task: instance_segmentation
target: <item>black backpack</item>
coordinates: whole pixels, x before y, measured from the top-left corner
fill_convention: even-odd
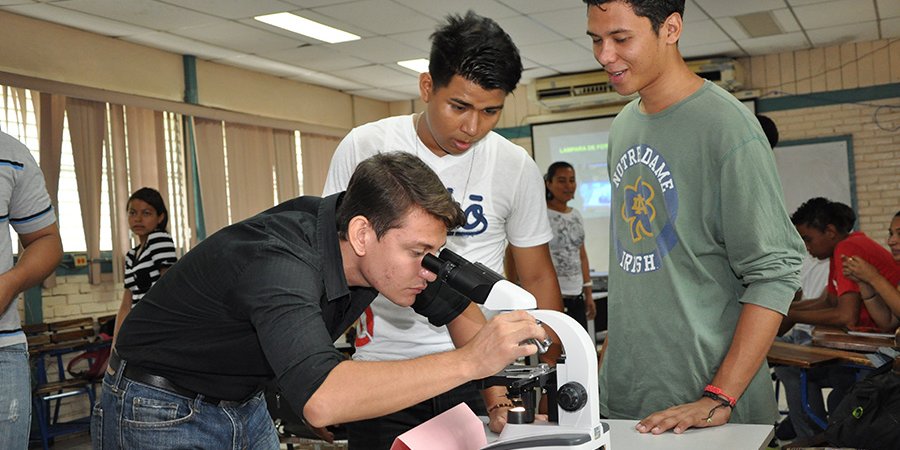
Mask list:
[[[853,386],[830,416],[825,436],[830,444],[845,447],[853,447],[874,450],[900,450],[900,374],[892,370],[892,364],[887,363]]]

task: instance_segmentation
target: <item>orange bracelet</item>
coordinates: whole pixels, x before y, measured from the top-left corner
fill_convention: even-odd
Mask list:
[[[708,384],[704,389],[704,391],[715,395],[720,397],[726,401],[727,401],[728,405],[733,408],[736,403],[736,399],[733,397],[727,395],[722,389],[710,384]]]

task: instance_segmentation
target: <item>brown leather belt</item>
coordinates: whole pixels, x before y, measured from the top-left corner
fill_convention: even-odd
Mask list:
[[[184,397],[191,398],[195,398],[199,397],[204,402],[217,405],[224,399],[213,398],[181,387],[172,382],[164,377],[148,373],[138,367],[126,363],[126,365],[123,376],[129,380],[147,385]],[[112,375],[118,372],[122,362],[114,349],[110,354],[109,363],[109,368],[112,369]]]

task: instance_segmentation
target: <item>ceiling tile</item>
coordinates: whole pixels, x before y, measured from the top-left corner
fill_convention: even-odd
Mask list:
[[[37,3],[36,0],[0,0],[0,6],[23,5],[31,5]]]
[[[730,41],[730,37],[712,20],[706,20],[693,23],[689,25],[685,25],[682,35],[679,41],[679,46],[683,45],[686,46],[698,45],[706,43],[714,43]]]
[[[335,18],[340,18],[341,21],[372,32],[379,35],[385,35],[399,32],[414,31],[434,28],[437,22],[433,19],[414,10],[389,0],[363,0],[355,2],[315,8],[314,11],[320,14]]]
[[[364,89],[362,90],[351,90],[346,92],[350,94],[361,96],[389,102],[394,101],[408,100],[411,97],[407,94],[384,89]]]
[[[685,4],[685,11],[683,16],[683,20],[685,24],[689,24],[695,22],[704,20],[708,20],[711,18],[703,11],[692,1],[688,0]]]
[[[366,60],[375,63],[394,63],[398,61],[428,57],[428,53],[418,49],[385,37],[374,37],[355,41],[333,44],[330,48],[343,54]]]
[[[518,12],[502,4],[495,0],[454,0],[450,1],[444,0],[394,0],[399,3],[437,20],[443,22],[446,16],[450,14],[465,14],[468,10],[472,10],[482,16],[491,18],[495,20],[519,15]]]
[[[349,3],[355,0],[282,0],[288,3],[301,7],[306,8],[311,8],[321,6],[333,5],[341,3]]]
[[[401,85],[412,82],[417,82],[417,77],[400,72],[400,67],[396,70],[380,65],[371,65],[369,66],[335,71],[333,75],[343,78],[365,84],[376,86],[384,86],[388,87]]]
[[[820,47],[846,43],[851,42],[874,40],[878,39],[876,22],[872,21],[825,28],[819,29],[807,30],[807,33],[814,46]]]
[[[871,1],[849,0],[839,0],[826,3],[796,7],[794,11],[801,25],[807,29],[814,29],[876,20],[874,5]]]
[[[420,93],[419,86],[418,82],[409,84],[405,84],[401,86],[395,86],[390,88],[391,91],[401,93],[407,95],[406,99],[420,99]]]
[[[286,78],[299,81],[343,91],[358,89],[366,89],[372,87],[366,85],[336,77],[332,75],[321,73],[310,73]]]
[[[563,9],[554,11],[531,14],[532,19],[548,29],[553,30],[567,38],[583,38],[587,39],[586,34],[587,19],[584,8]]]
[[[794,15],[789,8],[783,8],[772,11],[772,14],[778,24],[786,32],[790,32],[801,31],[801,28]]]
[[[251,1],[241,0],[158,0],[159,2],[168,4],[174,6],[178,6],[198,12],[204,13],[227,19],[237,19],[250,18],[260,15],[296,10],[297,6],[278,0],[255,0]]]
[[[522,76],[520,83],[527,83],[535,79],[559,74],[559,72],[555,70],[544,67],[537,67],[539,68],[530,69],[523,71]]]
[[[528,69],[541,66],[537,63],[527,58],[520,55],[521,62],[523,66],[524,69]]]
[[[249,53],[256,53],[293,48],[309,44],[297,34],[295,38],[290,38],[251,27],[233,21],[222,21],[218,23],[184,28],[170,31],[171,33],[203,42]]]
[[[213,60],[239,56],[241,53],[236,51],[222,48],[164,32],[149,32],[149,33],[133,35],[121,38],[124,40],[184,55],[193,55],[202,59]]]
[[[145,33],[147,29],[119,21],[70,10],[46,4],[38,4],[33,4],[3,7],[2,9],[17,14],[53,22],[103,35],[117,37]]]
[[[434,30],[421,30],[419,31],[408,32],[388,35],[387,37],[403,44],[423,51],[426,55],[430,53],[431,45],[431,41],[430,37]]]
[[[519,47],[535,44],[539,44],[552,41],[557,41],[563,38],[562,34],[554,32],[538,24],[528,17],[522,16],[496,20],[499,24],[511,37],[514,43]]]
[[[802,49],[806,49],[810,47],[803,33],[797,32],[773,36],[769,36],[757,38],[745,39],[740,41],[740,45],[748,52],[752,55],[758,55],[788,51]]]
[[[800,6],[813,4],[820,3],[824,3],[832,0],[787,0],[787,3],[791,6]]]
[[[755,0],[751,1],[741,0],[693,0],[697,6],[706,12],[709,16],[714,18],[735,16],[774,9],[783,8],[785,5],[784,0]]]
[[[681,52],[684,57],[690,59],[711,57],[714,56],[725,56],[736,57],[747,56],[733,41],[722,42],[707,44],[702,44],[689,47],[680,47]]]
[[[900,17],[900,1],[894,0],[876,0],[877,2],[878,13],[880,18],[883,19],[898,17]]]
[[[520,53],[533,61],[539,61],[542,66],[552,67],[557,64],[573,63],[583,61],[593,61],[593,54],[589,51],[569,40],[564,40],[520,47]]]
[[[500,2],[513,9],[521,13],[526,14],[556,10],[560,8],[561,0],[499,0]],[[572,2],[577,5],[580,3],[581,8],[587,7],[580,0],[578,3]]]
[[[223,20],[210,15],[199,13],[183,8],[154,1],[80,0],[55,1],[54,5],[73,10],[95,15],[149,28],[156,31],[166,31],[186,27],[213,23]]]
[[[364,66],[371,64],[370,62],[350,56],[342,54],[336,51],[329,45],[312,45],[303,47],[271,52],[260,53],[259,56],[294,65],[318,71],[328,72],[332,71]]]
[[[214,60],[217,62],[271,74],[281,77],[311,75],[314,71],[292,65],[282,63],[253,55],[241,54],[241,55]]]
[[[750,38],[745,29],[732,17],[723,17],[714,19],[719,26],[732,40],[739,41]]]
[[[900,17],[888,19],[881,21],[881,30],[883,39],[891,39],[900,37]]]

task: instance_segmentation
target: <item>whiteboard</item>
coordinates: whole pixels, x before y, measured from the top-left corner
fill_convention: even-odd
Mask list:
[[[608,136],[613,117],[594,118],[552,123],[533,124],[531,130],[535,161],[541,171],[545,173],[550,164],[557,161],[566,161],[574,167],[578,186],[573,201],[568,205],[579,210],[584,220],[585,238],[585,247],[592,271],[607,272],[609,264],[609,236],[611,189],[608,176],[607,163]]]
[[[799,141],[791,141],[779,143],[774,150],[777,167],[784,191],[785,203],[788,214],[792,214],[802,203],[811,198],[822,197],[849,205],[856,211],[856,201],[853,165],[852,136],[837,136],[839,137]]]

